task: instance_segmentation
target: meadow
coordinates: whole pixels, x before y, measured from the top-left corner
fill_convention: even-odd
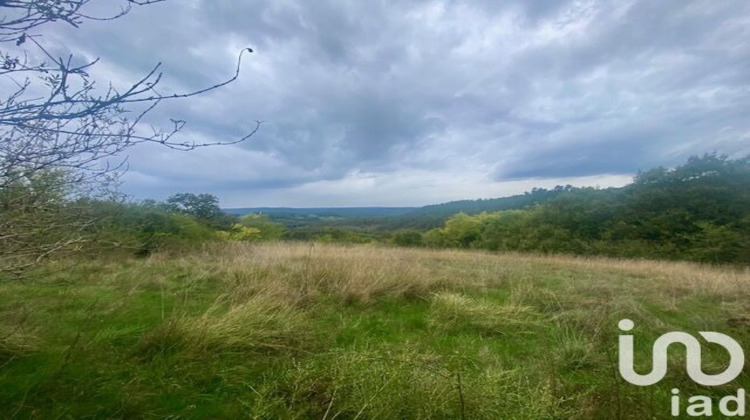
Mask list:
[[[0,418],[125,418],[392,419],[540,419],[669,418],[670,389],[677,387],[684,394],[698,393],[719,397],[750,386],[748,371],[731,384],[708,389],[695,385],[685,373],[684,350],[671,351],[669,374],[659,385],[642,388],[624,382],[617,371],[617,322],[625,317],[634,321],[638,371],[649,371],[652,340],[667,331],[721,331],[750,349],[750,306],[747,269],[674,262],[393,247],[388,246],[287,243],[215,243],[190,252],[158,252],[144,258],[108,256],[50,261],[32,271],[23,281],[0,282]],[[720,349],[704,346],[705,371],[721,371],[728,358]]]

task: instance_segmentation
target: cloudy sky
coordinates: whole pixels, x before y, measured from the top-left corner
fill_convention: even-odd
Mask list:
[[[165,73],[162,92],[182,92],[205,87],[232,75],[239,50],[251,46],[255,51],[243,64],[240,80],[225,88],[197,98],[165,104],[150,117],[155,122],[178,118],[189,121],[185,135],[192,139],[225,141],[241,137],[258,120],[266,121],[258,133],[242,145],[212,148],[186,153],[151,146],[131,150],[123,189],[136,198],[163,198],[175,192],[208,192],[219,196],[222,206],[412,206],[465,198],[496,197],[518,193],[536,186],[549,187],[559,184],[613,186],[626,184],[639,169],[678,164],[691,155],[715,151],[737,157],[750,154],[750,1],[738,0],[489,1],[384,1],[272,0],[265,1],[175,0],[137,9],[115,22],[89,22],[78,30],[59,24],[45,34],[45,43],[58,51],[68,49],[82,57],[102,57],[95,76],[121,85],[136,79],[162,61]],[[95,0],[99,13],[115,2]]]

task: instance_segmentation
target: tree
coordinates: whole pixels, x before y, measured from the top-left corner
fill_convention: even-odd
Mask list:
[[[64,172],[46,171],[31,174],[22,181],[18,180],[0,188],[0,258],[0,271],[6,271],[17,274],[48,256],[79,246],[86,240],[82,232],[87,227],[89,219],[81,210],[77,211],[64,199],[68,193],[69,182],[63,178],[67,176]]]
[[[243,54],[253,52],[248,48],[239,53],[234,74],[229,79],[196,91],[161,94],[156,89],[162,77],[159,63],[125,89],[116,89],[110,84],[102,88],[89,74],[98,61],[80,62],[74,56],[56,57],[43,45],[39,32],[51,22],[61,22],[77,27],[91,20],[107,21],[119,18],[130,12],[134,6],[151,5],[165,0],[121,0],[121,10],[107,17],[95,17],[86,12],[91,0],[0,0],[0,84],[8,94],[0,99],[0,195],[4,198],[0,220],[0,252],[6,269],[10,260],[17,260],[15,244],[24,229],[38,230],[52,227],[30,225],[20,220],[34,221],[33,213],[46,214],[68,208],[80,198],[89,196],[112,197],[116,193],[117,177],[125,167],[124,152],[137,144],[150,143],[185,151],[208,146],[239,143],[251,137],[259,128],[260,121],[244,136],[236,140],[209,142],[195,142],[178,136],[187,122],[175,119],[165,128],[144,127],[143,119],[162,102],[195,96],[227,85],[239,77]],[[70,234],[64,242],[44,243],[44,236],[37,236],[38,244],[26,243],[23,254],[30,261],[35,261],[76,238],[83,239],[80,234]],[[71,221],[66,218],[39,217],[39,223],[54,223],[57,230],[64,228],[80,233],[79,227],[94,221]],[[38,201],[42,186],[57,193],[59,202]],[[38,183],[39,179],[55,180],[51,182]],[[68,211],[73,214],[85,212]]]
[[[218,199],[215,195],[207,194],[178,193],[171,196],[166,200],[165,206],[167,210],[189,215],[199,220],[206,221],[212,221],[217,219],[223,215],[218,203]]]

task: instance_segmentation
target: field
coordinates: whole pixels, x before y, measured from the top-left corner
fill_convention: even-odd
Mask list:
[[[702,394],[717,397],[750,387],[750,376],[746,370],[732,385],[702,389],[686,376],[684,350],[671,351],[669,374],[659,385],[642,388],[624,382],[617,371],[617,322],[623,318],[633,319],[639,372],[649,371],[652,340],[668,331],[720,331],[750,348],[749,271],[681,263],[379,247],[272,243],[268,244],[220,244],[193,253],[157,254],[147,258],[96,258],[45,264],[24,282],[4,281],[0,286],[0,418],[285,418],[352,419],[390,418],[541,419],[669,418],[670,389],[678,387],[683,395]],[[720,371],[729,358],[719,349],[703,345],[706,371]]]

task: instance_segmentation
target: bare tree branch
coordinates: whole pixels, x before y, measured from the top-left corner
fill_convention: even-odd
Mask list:
[[[34,263],[43,258],[86,241],[83,229],[93,221],[73,217],[77,212],[69,212],[69,205],[82,197],[112,194],[112,186],[117,184],[117,176],[127,165],[126,150],[141,143],[158,144],[172,149],[186,151],[209,146],[238,144],[258,132],[261,122],[256,120],[247,134],[239,138],[197,141],[181,138],[180,134],[187,124],[184,120],[173,119],[167,128],[154,128],[144,124],[145,117],[163,102],[194,97],[226,86],[239,78],[244,54],[254,52],[249,47],[239,53],[233,74],[227,79],[194,91],[162,94],[156,90],[162,79],[161,62],[123,90],[109,85],[101,88],[89,73],[100,59],[78,64],[73,56],[57,57],[44,46],[37,32],[51,22],[62,22],[77,28],[88,20],[105,21],[117,19],[131,12],[134,6],[151,5],[165,0],[122,0],[119,10],[108,16],[94,16],[84,11],[93,0],[0,0],[0,86],[10,86],[10,93],[0,99],[0,257],[6,261],[10,258],[17,260],[16,267]]]

